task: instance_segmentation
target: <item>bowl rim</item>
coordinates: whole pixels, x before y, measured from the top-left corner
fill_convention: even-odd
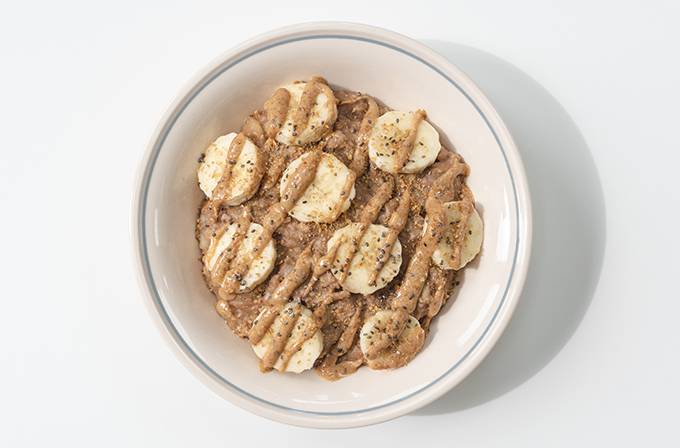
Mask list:
[[[218,56],[186,83],[164,114],[153,133],[138,167],[131,205],[130,226],[133,256],[141,289],[145,291],[144,302],[150,315],[169,347],[186,368],[217,394],[240,407],[260,416],[283,423],[312,428],[346,428],[364,426],[389,420],[411,412],[435,400],[458,384],[475,369],[491,350],[506,327],[517,305],[527,274],[531,249],[532,210],[528,185],[523,165],[515,143],[498,113],[478,87],[462,72],[450,62],[425,45],[401,34],[374,26],[345,22],[310,22],[279,28],[252,38]],[[488,325],[470,350],[451,368],[427,385],[405,396],[390,402],[361,410],[329,413],[294,409],[272,403],[251,394],[226,380],[213,370],[194,352],[175,327],[156,290],[146,254],[145,231],[146,192],[158,153],[162,147],[165,137],[183,110],[204,87],[225,70],[250,56],[272,47],[296,41],[323,38],[358,40],[383,46],[403,53],[430,67],[454,85],[473,105],[487,124],[503,153],[513,188],[517,221],[517,235],[513,264],[504,295]]]

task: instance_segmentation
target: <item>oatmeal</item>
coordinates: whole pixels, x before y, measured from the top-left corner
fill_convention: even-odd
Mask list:
[[[482,241],[482,222],[476,210],[473,195],[465,183],[470,169],[459,155],[441,145],[438,132],[427,120],[426,111],[405,112],[393,111],[368,94],[333,89],[320,77],[278,88],[261,108],[246,118],[240,131],[219,137],[207,150],[199,167],[199,184],[206,196],[199,212],[196,234],[202,254],[204,278],[217,299],[216,310],[235,334],[248,340],[260,361],[260,369],[297,372],[313,368],[325,379],[337,380],[365,365],[373,369],[400,368],[412,360],[422,348],[430,326],[453,291],[455,274],[478,254]]]

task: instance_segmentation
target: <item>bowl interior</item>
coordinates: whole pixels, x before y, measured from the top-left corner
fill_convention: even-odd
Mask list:
[[[456,83],[407,52],[368,40],[317,36],[268,45],[224,64],[204,79],[159,142],[151,158],[151,172],[147,188],[142,192],[144,205],[142,241],[155,289],[152,293],[168,314],[174,327],[190,348],[225,386],[265,404],[307,412],[329,414],[358,412],[392,403],[424,388],[457,369],[477,346],[501,307],[512,272],[516,250],[518,226],[517,205],[507,162],[497,139],[478,108]],[[210,142],[218,136],[238,129],[246,115],[260,106],[277,86],[298,79],[305,79],[315,74],[325,76],[331,84],[370,93],[395,109],[411,110],[424,107],[431,122],[438,127],[446,144],[462,154],[472,168],[469,181],[485,223],[484,242],[481,256],[458,277],[462,285],[434,323],[424,349],[407,367],[393,371],[372,371],[366,368],[338,382],[325,382],[313,372],[302,374],[262,374],[258,371],[257,360],[247,342],[235,337],[213,308],[214,298],[204,286],[194,228],[201,195],[196,182],[197,159]]]

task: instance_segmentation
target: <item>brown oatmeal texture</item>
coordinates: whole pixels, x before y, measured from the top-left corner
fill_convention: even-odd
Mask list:
[[[332,223],[326,224],[300,222],[287,215],[272,237],[277,251],[276,267],[267,280],[251,291],[220,298],[216,306],[218,312],[236,335],[247,339],[255,319],[266,306],[268,299],[286,277],[290,275],[302,252],[306,249],[313,267],[326,253],[326,243],[335,231],[353,222],[360,222],[362,212],[372,197],[388,183],[392,184],[388,200],[381,206],[374,223],[387,226],[405,195],[409,194],[408,216],[397,237],[402,247],[402,260],[399,273],[387,286],[367,296],[346,292],[329,270],[322,273],[314,284],[309,286],[304,282],[294,290],[289,300],[298,300],[312,311],[325,341],[323,350],[316,362],[316,370],[324,379],[335,380],[352,373],[367,362],[359,347],[359,333],[365,319],[381,309],[390,309],[403,282],[405,272],[418,249],[427,217],[426,203],[434,182],[458,163],[465,167],[463,174],[450,180],[445,200],[460,200],[468,170],[463,159],[450,148],[442,147],[436,162],[420,173],[394,175],[379,170],[370,162],[360,162],[366,167],[355,179],[356,194],[349,208]],[[283,170],[300,155],[313,151],[322,151],[332,154],[349,167],[356,156],[358,145],[365,145],[366,136],[359,131],[371,120],[364,120],[367,113],[381,115],[390,109],[378,100],[362,93],[332,89],[337,105],[337,119],[320,141],[306,146],[283,145],[273,139],[276,127],[280,126],[289,97],[279,89],[264,107],[246,117],[241,132],[258,145],[265,156],[264,176],[257,192],[246,202],[238,206],[227,206],[204,200],[198,213],[196,236],[202,254],[206,253],[215,234],[224,223],[236,223],[246,210],[252,222],[261,224],[267,219],[270,208],[279,202],[279,183]],[[427,335],[431,323],[454,291],[455,271],[441,269],[431,263],[425,273],[424,284],[409,313],[417,319]],[[217,295],[218,291],[204,266],[204,275],[209,289]],[[385,350],[398,346],[398,340],[393,335],[387,339]],[[380,364],[380,368],[390,368],[405,364],[404,359],[396,359],[393,364]]]

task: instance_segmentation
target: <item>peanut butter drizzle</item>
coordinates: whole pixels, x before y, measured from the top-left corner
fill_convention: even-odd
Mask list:
[[[260,342],[283,309],[293,293],[306,280],[311,270],[311,244],[300,254],[291,272],[287,274],[277,286],[268,299],[269,304],[262,315],[255,320],[249,334],[249,341],[254,345]],[[260,367],[262,371],[270,370],[281,355],[284,370],[291,358],[302,346],[305,342],[315,334],[318,328],[315,323],[303,332],[303,336],[299,339],[288,349],[283,351],[300,316],[300,304],[296,302],[295,307],[297,311],[294,317],[289,315],[288,320],[284,321],[281,329],[273,338],[273,343],[261,361]]]
[[[378,188],[374,195],[369,200],[362,210],[359,218],[359,222],[369,224],[374,222],[377,218],[381,209],[387,201],[391,198],[394,188],[394,181],[393,177],[388,177]]]
[[[274,366],[281,355],[296,324],[301,312],[301,306],[299,303],[295,303],[292,308],[288,308],[287,311],[289,311],[282,321],[280,329],[274,334],[272,334],[272,344],[262,358],[260,364],[260,369],[263,371],[268,371]]]
[[[233,325],[236,321],[236,317],[232,311],[228,302],[224,300],[217,300],[215,304],[215,308],[217,312],[229,325]]]
[[[210,240],[210,244],[205,253],[203,260],[206,265],[208,260],[213,256],[217,248],[217,243],[228,227],[229,223],[224,223],[217,227],[219,219],[219,214],[220,204],[212,201],[208,199],[204,207],[207,211],[209,216],[209,225],[214,229]]]
[[[424,328],[428,327],[430,322],[439,312],[444,302],[446,292],[455,272],[451,270],[444,271],[437,269],[430,269],[434,273],[433,278],[434,287],[435,291],[432,295],[432,299],[428,304],[427,313],[425,319]]]
[[[333,354],[336,358],[346,353],[351,347],[354,341],[355,336],[362,322],[361,318],[362,316],[362,307],[360,303],[355,304],[356,309],[350,320],[350,322],[341,335],[335,347]]]
[[[460,175],[468,175],[468,168],[466,164],[456,160],[450,168],[435,180],[428,194],[425,205],[426,213],[427,231],[419,242],[414,254],[411,259],[398,290],[391,305],[392,309],[398,312],[391,325],[387,327],[386,331],[377,333],[374,338],[374,344],[367,350],[366,357],[372,359],[376,357],[393,342],[396,337],[402,332],[410,314],[414,311],[417,304],[417,299],[421,292],[427,277],[432,255],[445,230],[446,222],[444,210],[442,205],[444,201],[452,199],[455,193],[453,189],[455,179]]]
[[[286,369],[291,359],[297,352],[301,350],[304,344],[317,332],[318,328],[316,323],[310,320],[305,322],[305,328],[298,328],[303,332],[301,337],[300,337],[289,347],[284,349],[283,353],[281,354],[282,366],[282,370]],[[296,325],[299,325],[296,321]]]
[[[284,191],[280,202],[272,205],[268,210],[262,224],[263,228],[252,251],[237,261],[236,265],[231,267],[225,276],[223,287],[227,292],[235,292],[238,288],[240,280],[247,272],[251,264],[260,254],[271,240],[274,233],[284,221],[288,213],[311,183],[316,173],[316,169],[321,158],[321,151],[315,150],[303,159],[297,169],[292,173]]]
[[[311,268],[311,264],[309,260],[311,253],[311,245],[301,253],[294,266],[292,271],[283,277],[274,290],[267,299],[268,304],[263,315],[259,317],[253,322],[253,326],[249,334],[249,339],[253,344],[257,344],[264,336],[267,330],[271,325],[278,314],[295,290],[306,278]]]
[[[386,262],[389,258],[393,247],[399,235],[407,223],[411,197],[410,190],[406,188],[397,208],[390,217],[388,224],[389,230],[385,238],[383,246],[379,249],[374,270],[369,278],[369,285],[375,285],[378,278]]]
[[[197,226],[199,243],[200,248],[204,256],[210,252],[213,240],[219,231],[221,231],[222,223],[220,219],[221,205],[208,199],[207,199],[201,207],[199,218],[197,222]],[[205,278],[209,285],[210,275],[204,262]]]
[[[402,309],[412,313],[415,308],[417,296],[422,289],[431,260],[431,256],[443,234],[446,223],[443,207],[443,199],[454,194],[452,190],[455,178],[461,175],[467,175],[467,165],[456,160],[453,165],[434,182],[428,195],[425,206],[427,218],[427,231],[419,242],[413,257],[410,261],[402,282],[397,292],[392,308],[397,310]]]
[[[354,343],[356,335],[362,323],[362,306],[357,303],[355,311],[351,318],[349,323],[342,333],[335,346],[325,357],[318,368],[325,378],[336,380],[347,374],[352,373],[363,364],[363,360],[342,363],[338,364],[337,362],[339,358],[348,352]]]
[[[395,159],[395,172],[399,172],[406,163],[412,152],[417,134],[417,130],[421,122],[425,119],[426,115],[424,111],[419,109],[415,112],[411,126],[405,138],[399,145],[396,150]]]
[[[227,162],[224,169],[222,176],[213,190],[212,195],[212,199],[217,202],[221,202],[226,198],[229,192],[229,184],[234,166],[237,162],[239,157],[246,142],[246,137],[243,133],[239,133],[232,141],[228,149],[226,158]]]
[[[370,223],[360,222],[358,228],[358,232],[351,236],[350,241],[351,244],[349,248],[349,252],[345,259],[343,260],[341,265],[337,274],[338,275],[337,279],[339,283],[343,283],[347,277],[349,269],[359,247],[361,240],[363,236],[367,230]]]
[[[352,236],[349,252],[339,269],[338,276],[338,282],[341,283],[346,279],[349,269],[358,249],[360,242],[368,228],[377,218],[380,211],[384,205],[391,196],[394,186],[394,182],[392,178],[388,178],[391,180],[382,183],[375,195],[371,197],[361,212],[359,219],[359,230],[356,234]]]
[[[270,296],[268,300],[272,303],[284,303],[290,298],[292,294],[307,278],[312,270],[311,261],[311,246],[308,246],[298,257],[292,271],[286,275]]]
[[[344,300],[350,297],[351,295],[350,293],[344,290],[340,290],[326,295],[313,312],[317,322],[324,322],[326,318],[326,313],[328,306],[338,301]]]
[[[311,291],[320,277],[322,275],[330,269],[340,246],[344,243],[345,239],[344,235],[334,243],[324,256],[320,257],[312,272],[312,276],[302,293],[301,297],[306,297]]]
[[[460,260],[462,248],[468,221],[471,214],[474,209],[474,200],[471,192],[467,186],[463,185],[460,196],[460,209],[461,217],[454,229],[453,240],[453,248],[450,259],[452,266],[460,266]]]
[[[245,120],[243,125],[241,131],[244,135],[252,141],[261,149],[264,145],[266,140],[264,130],[261,124],[257,119],[252,116],[248,116]]]
[[[285,88],[278,88],[273,94],[265,103],[264,108],[266,119],[263,128],[267,137],[274,139],[285,121],[288,111],[290,100],[290,94]]]
[[[368,107],[359,128],[359,134],[357,138],[357,144],[353,153],[350,169],[358,175],[361,175],[366,169],[368,158],[368,141],[374,124],[378,118],[379,110],[377,104],[373,98],[369,96],[363,96],[367,101]]]
[[[294,131],[293,134],[295,136],[298,130],[304,129],[307,125],[318,95],[323,92],[328,94],[328,90],[324,92],[323,86],[330,90],[324,83],[320,82],[318,78],[313,78],[308,82],[306,83],[298,104],[291,112],[291,119]],[[332,92],[330,92],[329,98],[333,97]]]
[[[350,171],[345,182],[341,191],[340,197],[338,201],[334,204],[333,210],[331,210],[332,216],[332,221],[335,221],[342,212],[342,208],[347,199],[348,199],[357,176],[355,172]]]
[[[241,214],[236,223],[236,230],[231,245],[224,250],[218,257],[212,270],[211,275],[211,279],[215,285],[222,286],[226,272],[237,255],[241,245],[247,236],[251,221],[251,217],[248,209],[244,207]],[[214,240],[215,250],[220,239],[230,224],[226,222]]]
[[[249,341],[254,345],[258,344],[263,338],[283,307],[281,303],[272,303],[267,306],[262,314],[254,320],[253,325],[250,330],[248,336]]]
[[[280,178],[287,164],[286,158],[279,156],[275,154],[271,163],[266,173],[266,177],[263,188],[267,190],[274,187],[278,184]],[[267,142],[275,142],[272,139],[268,139]],[[274,150],[275,148],[275,143],[274,144]]]
[[[400,338],[396,337],[389,342],[393,345],[393,349],[383,354],[377,358],[370,358],[368,363],[369,367],[376,370],[385,369],[392,369],[402,367],[410,362],[422,348],[425,338],[425,331],[421,328],[419,328],[416,337],[406,338]],[[402,332],[407,322],[402,325],[402,330],[397,333],[397,337]],[[391,327],[385,330],[390,331]],[[378,334],[385,334],[382,331]]]

